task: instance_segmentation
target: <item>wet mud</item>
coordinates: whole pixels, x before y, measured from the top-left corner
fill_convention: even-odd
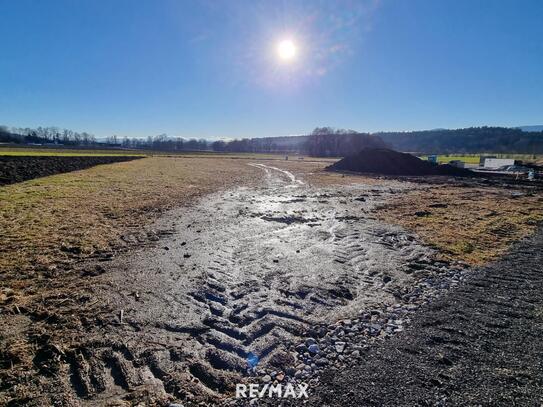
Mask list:
[[[86,268],[100,273],[86,273],[93,282],[89,295],[96,304],[107,304],[108,314],[98,313],[78,334],[78,344],[70,354],[57,377],[68,400],[79,405],[100,405],[117,400],[143,399],[156,404],[169,400],[216,402],[232,395],[235,384],[247,377],[248,357],[257,356],[261,368],[277,366],[285,371],[292,362],[289,350],[304,338],[309,329],[377,307],[390,306],[403,301],[402,296],[423,279],[447,267],[432,260],[434,253],[400,228],[385,224],[372,217],[372,210],[388,198],[414,186],[404,182],[390,183],[385,187],[359,185],[336,188],[312,188],[290,172],[260,164],[254,164],[263,174],[263,184],[257,188],[239,188],[205,197],[195,206],[174,211],[155,226],[164,232],[156,245]]]

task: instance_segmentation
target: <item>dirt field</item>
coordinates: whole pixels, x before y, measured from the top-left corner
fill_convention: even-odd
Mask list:
[[[439,179],[390,179],[323,172],[329,161],[289,161],[234,157],[152,157],[28,181],[0,188],[0,234],[6,237],[6,249],[0,256],[3,284],[0,300],[1,387],[0,402],[16,405],[138,405],[167,405],[172,401],[216,403],[231,394],[233,383],[245,380],[277,379],[315,381],[327,363],[340,366],[344,363],[326,340],[340,334],[325,335],[330,323],[373,313],[377,309],[409,313],[433,301],[461,281],[469,266],[495,259],[516,240],[533,232],[542,215],[541,193],[537,188]],[[299,346],[311,332],[323,338],[321,362]],[[248,374],[246,359],[253,353],[260,357],[259,371]],[[402,316],[380,336],[401,332]]]
[[[93,166],[133,160],[142,157],[126,156],[0,156],[0,186],[21,182],[32,179],[68,172],[85,169]]]

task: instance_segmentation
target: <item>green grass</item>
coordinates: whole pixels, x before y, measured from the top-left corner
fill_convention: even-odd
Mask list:
[[[458,160],[469,164],[479,164],[480,160],[480,156],[478,155],[439,155],[438,158],[438,162],[441,163],[447,163],[454,160]]]
[[[127,155],[132,156],[146,156],[145,154],[137,153],[120,153],[98,152],[93,153],[87,152],[39,152],[35,151],[27,152],[8,152],[0,151],[0,155],[7,156],[123,156]]]
[[[127,155],[132,156],[146,156],[145,152],[134,150],[122,150],[124,151],[108,150],[64,149],[36,148],[17,148],[0,148],[0,155],[9,156],[123,156]]]
[[[255,159],[260,160],[284,160],[286,154],[262,153],[222,153],[210,151],[197,151],[193,152],[183,151],[177,151],[131,150],[99,149],[76,149],[62,148],[40,147],[4,147],[0,146],[0,156],[127,156],[149,156],[172,157],[209,158]],[[289,160],[296,161],[303,157],[304,160],[319,161],[336,161],[340,159],[320,158],[289,154]]]
[[[543,157],[541,155],[525,154],[492,154],[486,153],[484,154],[469,154],[461,155],[449,154],[437,155],[438,162],[442,164],[447,163],[454,160],[458,160],[468,164],[479,164],[481,156],[486,157],[490,156],[494,156],[498,158],[511,158],[519,160],[528,161],[535,161]],[[428,155],[423,155],[418,157],[423,160],[427,160]]]

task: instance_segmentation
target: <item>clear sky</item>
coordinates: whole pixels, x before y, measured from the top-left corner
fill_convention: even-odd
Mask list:
[[[54,125],[92,133],[100,137],[111,135],[140,137],[165,133],[173,136],[214,138],[254,137],[305,133],[320,125],[367,131],[454,128],[476,125],[518,125],[543,124],[543,0],[438,0],[274,1],[208,0],[0,0],[0,124],[25,127]],[[277,44],[287,39],[296,51],[291,59],[280,59]]]

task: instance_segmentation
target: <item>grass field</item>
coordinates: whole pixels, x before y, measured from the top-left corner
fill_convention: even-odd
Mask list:
[[[98,156],[122,156],[126,155],[131,156],[150,156],[173,157],[185,157],[189,158],[210,157],[224,158],[281,160],[285,160],[285,154],[251,153],[219,153],[211,151],[197,151],[193,152],[181,151],[134,150],[132,149],[121,150],[109,149],[75,149],[63,148],[41,147],[10,147],[0,146],[0,156]],[[310,160],[315,161],[336,161],[340,158],[318,158],[301,155],[289,155],[289,160],[294,161]]]
[[[448,154],[438,155],[437,158],[439,163],[444,164],[454,160],[458,160],[468,164],[480,164],[480,156],[494,156],[498,158],[511,158],[524,161],[531,162],[536,162],[543,159],[543,156],[539,155],[525,154],[466,154],[462,155]],[[418,157],[424,160],[427,160],[428,156],[424,155]]]
[[[250,159],[285,160],[285,154],[249,153],[220,153],[209,151],[198,151],[194,152],[180,151],[135,150],[131,149],[122,150],[108,149],[81,149],[61,148],[34,146],[22,147],[0,146],[0,156],[4,155],[15,156],[92,156],[101,155],[122,156],[126,155],[135,156],[163,156],[204,157],[209,157]],[[438,155],[438,162],[442,164],[455,160],[462,161],[469,164],[479,164],[481,156],[495,156],[499,158],[511,158],[531,162],[543,163],[543,155],[517,154],[488,154],[446,154]],[[289,161],[319,161],[332,162],[337,161],[342,157],[332,158],[320,158],[301,155],[289,155]],[[427,161],[427,155],[423,155],[418,157]]]
[[[0,270],[20,277],[33,270],[54,267],[104,251],[112,251],[126,247],[135,235],[146,233],[145,229],[164,211],[170,208],[189,204],[200,196],[220,189],[243,185],[257,185],[262,183],[262,172],[246,164],[249,159],[271,159],[264,155],[204,155],[190,154],[173,157],[155,156],[133,161],[99,166],[84,170],[36,179],[0,188],[0,235],[3,239],[3,249],[0,255]],[[512,241],[533,231],[537,222],[543,219],[543,205],[540,197],[527,196],[511,200],[509,191],[476,190],[472,187],[460,188],[448,186],[434,187],[427,189],[414,189],[386,207],[378,216],[387,221],[401,225],[418,234],[424,241],[441,249],[447,256],[479,264],[495,257],[504,251]],[[287,169],[300,176],[311,186],[319,188],[357,183],[370,184],[386,184],[390,181],[375,177],[347,175],[322,171],[331,160],[284,160],[272,155],[272,165]],[[416,211],[428,209],[429,203],[445,203],[448,207],[431,209],[431,216],[419,218],[413,215]]]
[[[464,261],[472,265],[481,265],[493,260],[505,253],[512,243],[534,232],[538,224],[543,221],[543,196],[527,194],[513,198],[510,189],[498,188],[477,188],[462,186],[436,185],[422,190],[413,190],[386,204],[378,213],[379,218],[391,223],[398,224],[415,233],[426,243],[436,247],[446,259]],[[422,211],[427,213],[424,217],[416,214]]]
[[[201,195],[226,187],[246,184],[256,181],[256,173],[245,161],[220,158],[199,158],[195,161],[191,159],[160,157],[149,157],[144,159],[108,165],[101,165],[88,169],[36,179],[0,188],[0,234],[3,240],[3,249],[0,254],[0,271],[21,272],[36,268],[42,268],[90,255],[94,252],[112,250],[126,244],[121,237],[128,233],[139,233],[163,211],[169,208],[188,204]]]
[[[98,150],[78,150],[34,149],[14,149],[0,148],[0,156],[126,156],[144,156],[149,155],[138,151],[134,151],[130,150],[124,151]]]

